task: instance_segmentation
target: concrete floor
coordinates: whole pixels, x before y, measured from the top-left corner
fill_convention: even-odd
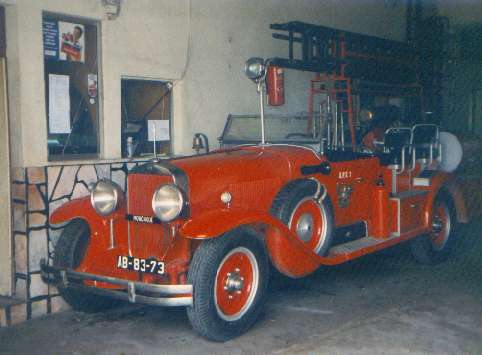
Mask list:
[[[238,338],[223,344],[208,342],[191,332],[184,309],[159,309],[141,306],[131,306],[101,314],[90,315],[74,312],[51,315],[9,328],[0,329],[0,353],[23,354],[259,354],[267,353],[286,354],[302,353],[307,354],[482,354],[482,222],[462,228],[460,235],[458,253],[448,262],[435,266],[422,266],[412,261],[406,247],[400,247],[341,266],[318,271],[303,288],[272,287],[264,314],[252,330]]]

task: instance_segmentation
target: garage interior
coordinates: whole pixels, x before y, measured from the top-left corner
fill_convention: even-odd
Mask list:
[[[0,0],[0,168],[5,174],[0,185],[0,195],[6,206],[0,211],[0,353],[13,354],[49,353],[108,354],[182,353],[244,353],[471,354],[482,353],[482,53],[482,3],[477,0],[356,0],[250,1],[79,0]],[[110,179],[126,191],[128,173],[154,157],[164,159],[203,153],[258,139],[256,122],[260,113],[256,88],[244,75],[245,61],[251,57],[274,58],[272,63],[284,67],[284,102],[266,104],[268,138],[287,128],[272,122],[308,122],[314,133],[318,126],[314,119],[331,91],[336,93],[343,125],[340,144],[357,144],[356,135],[371,125],[364,117],[372,115],[376,107],[397,107],[401,124],[432,123],[459,137],[464,156],[454,175],[464,202],[465,222],[457,226],[456,252],[447,262],[422,266],[411,257],[408,242],[338,266],[322,266],[312,275],[299,279],[270,278],[266,304],[255,326],[246,333],[224,343],[209,342],[193,332],[183,309],[124,304],[119,308],[93,314],[72,310],[56,288],[42,279],[41,260],[51,260],[63,228],[48,222],[53,211],[65,203],[90,194],[91,185],[100,179]],[[235,127],[238,118],[246,122],[255,117],[252,135],[249,126]],[[324,48],[323,35],[330,37]]]

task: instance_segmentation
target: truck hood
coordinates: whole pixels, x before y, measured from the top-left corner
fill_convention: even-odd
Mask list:
[[[292,179],[296,169],[300,169],[298,162],[303,161],[311,160],[315,163],[319,160],[311,150],[300,147],[286,146],[246,146],[227,150],[214,152],[206,155],[188,157],[172,160],[171,164],[182,170],[187,175],[189,182],[189,195],[192,213],[207,208],[221,208],[226,207],[221,203],[220,196],[223,192],[229,192],[232,196],[232,207],[255,209],[259,208],[263,210],[269,207],[275,195],[284,184]]]

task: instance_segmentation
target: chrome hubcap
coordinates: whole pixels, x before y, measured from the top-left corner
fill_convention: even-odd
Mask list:
[[[305,242],[306,242],[310,240],[312,236],[313,224],[313,217],[309,214],[305,214],[300,217],[296,226],[296,232],[299,238]]]
[[[227,274],[227,277],[226,282],[224,286],[224,290],[228,292],[236,292],[240,293],[243,287],[244,283],[244,278],[240,276],[238,272],[231,272]]]

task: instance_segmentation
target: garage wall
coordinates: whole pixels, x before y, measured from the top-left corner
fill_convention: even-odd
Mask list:
[[[106,20],[100,0],[67,1],[63,0],[18,0],[15,5],[6,7],[7,17],[7,42],[13,44],[7,51],[10,84],[9,88],[10,100],[13,107],[11,113],[13,144],[13,166],[40,166],[47,163],[47,131],[43,66],[42,21],[42,11],[50,12],[100,21],[101,45],[101,69],[100,78],[102,87],[103,117],[101,137],[102,158],[120,158],[120,92],[120,75],[146,77],[161,79],[174,79],[180,76],[184,66],[187,42],[187,7],[185,1],[149,0],[123,1],[121,16],[115,21]]]
[[[188,1],[150,0],[123,0],[120,17],[113,21],[105,20],[101,0],[18,0],[7,8],[7,42],[13,44],[8,48],[9,88],[13,143],[13,162],[15,166],[41,166],[47,164],[47,129],[44,96],[42,44],[42,11],[46,11],[101,21],[101,72],[103,103],[101,142],[102,158],[115,159],[121,156],[120,127],[120,76],[127,76],[174,80],[174,128],[175,150],[179,153],[191,153],[191,139],[193,132],[204,131],[213,143],[220,133],[227,113],[247,113],[257,110],[255,88],[243,75],[244,60],[253,55],[265,56],[286,55],[286,44],[271,38],[270,23],[298,20],[396,39],[403,39],[405,30],[404,5],[388,6],[381,0],[325,0],[286,1],[278,0],[213,0],[191,1],[191,21],[188,17]],[[306,99],[300,96],[294,104],[294,112],[305,109]],[[182,81],[179,81],[184,70],[187,53],[189,53],[187,72]],[[187,52],[189,22],[191,23],[191,47]]]
[[[405,28],[404,7],[386,8],[383,1],[374,0],[358,1],[285,1],[275,0],[261,1],[252,0],[238,1],[232,0],[228,1],[206,0],[201,7],[194,1],[192,12],[192,21],[193,35],[191,56],[182,96],[186,105],[182,134],[185,138],[178,147],[187,152],[191,151],[191,136],[197,132],[207,133],[213,145],[220,134],[228,113],[248,113],[259,112],[255,86],[243,74],[245,60],[252,56],[268,57],[273,56],[288,56],[287,42],[272,39],[269,27],[271,23],[297,20],[395,39],[403,39]],[[286,76],[286,84],[287,104],[280,109],[273,109],[272,112],[288,110],[292,112],[306,111],[309,80],[312,74],[289,71]]]

